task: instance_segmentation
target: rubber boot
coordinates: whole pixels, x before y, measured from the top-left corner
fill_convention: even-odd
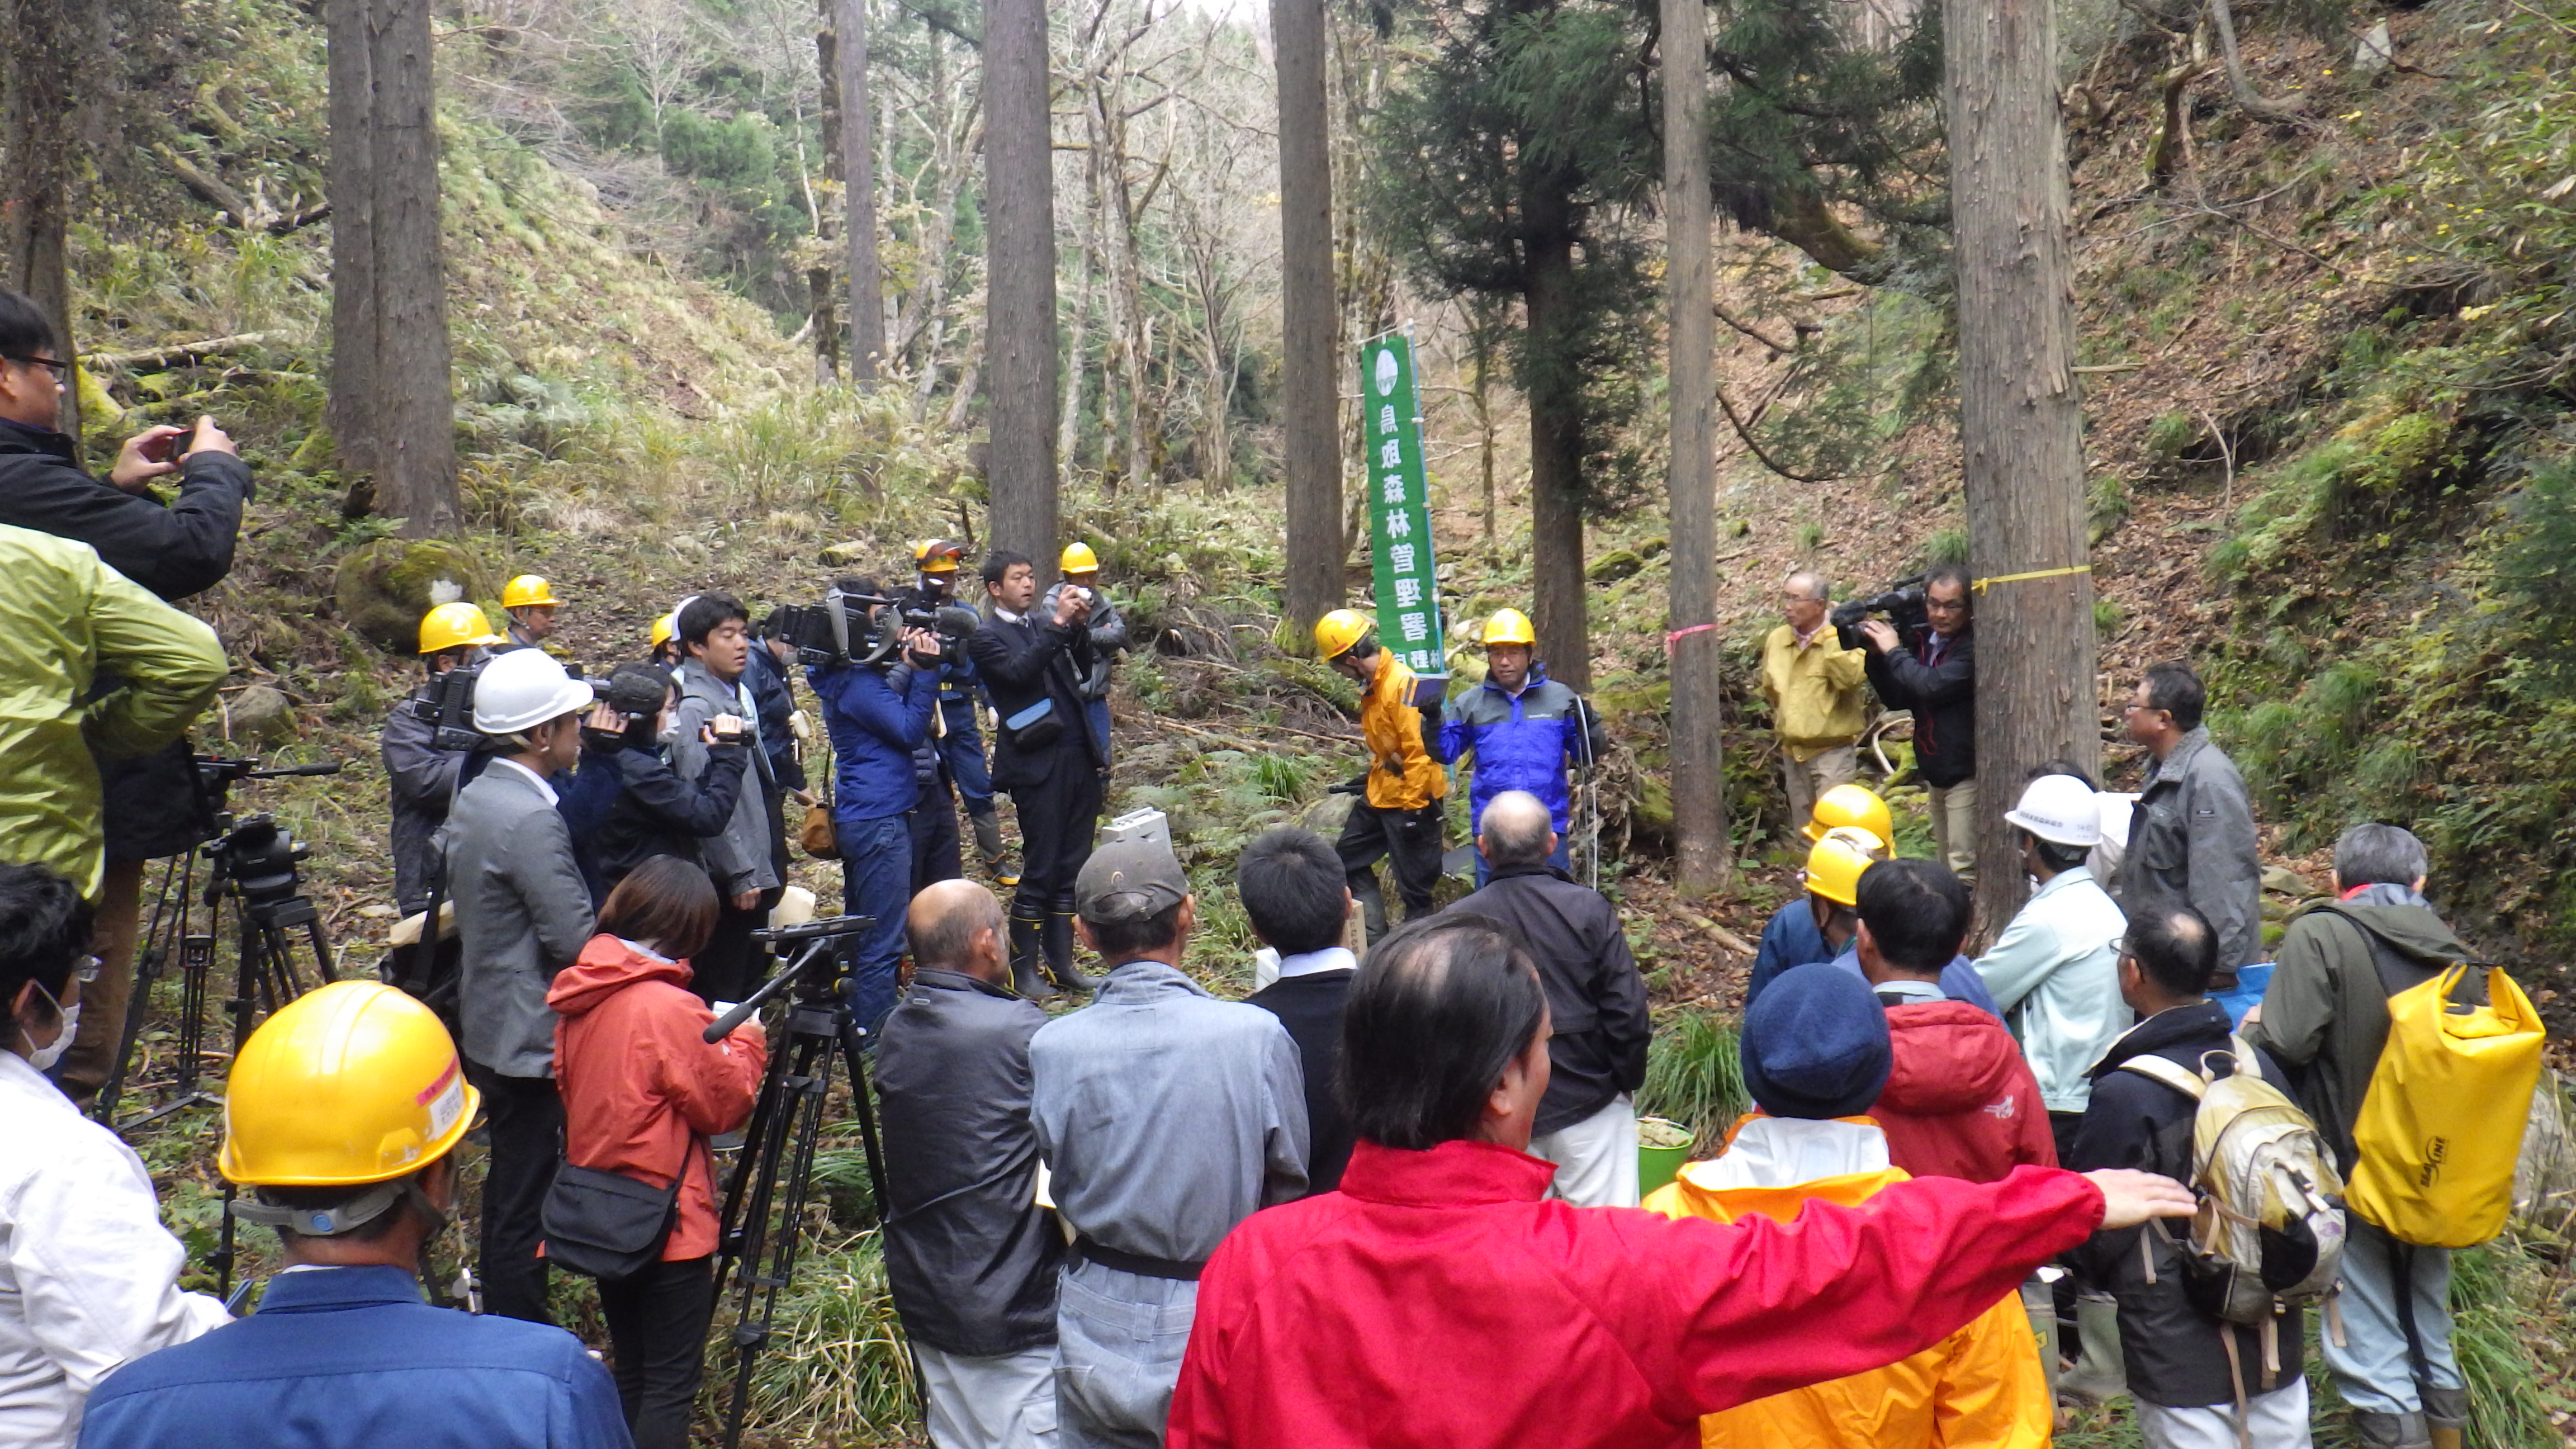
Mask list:
[[[2428,1438],[2434,1449],[2462,1449],[2469,1407],[2465,1388],[2442,1388],[2425,1386],[2420,1391]]]
[[[2412,1412],[2389,1413],[2357,1410],[2351,1415],[2355,1438],[2361,1449],[2431,1449],[2432,1441],[2423,1414]]]
[[[1006,853],[997,813],[989,810],[982,813],[970,813],[969,820],[976,845],[986,868],[997,876]]]
[[[2076,1306],[2080,1353],[2075,1367],[2060,1378],[2057,1389],[2058,1394],[2088,1404],[2107,1404],[2127,1394],[2115,1300],[2106,1295],[2086,1294],[2078,1298]]]
[[[1073,925],[1074,917],[1072,912],[1052,912],[1045,921],[1043,941],[1047,972],[1063,990],[1074,995],[1090,995],[1098,989],[1098,982],[1076,969],[1073,964],[1074,936]]]
[[[1372,945],[1387,933],[1389,926],[1386,903],[1382,889],[1373,873],[1365,878],[1365,883],[1353,887],[1352,893],[1361,907],[1366,941]]]
[[[1013,989],[1025,998],[1035,1001],[1051,1000],[1057,994],[1041,971],[1043,923],[1013,914],[1008,921],[1009,952]]]

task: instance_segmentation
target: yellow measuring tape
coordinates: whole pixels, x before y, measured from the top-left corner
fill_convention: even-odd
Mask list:
[[[2024,572],[1976,579],[1972,586],[1975,592],[1982,593],[1995,584],[2040,579],[2086,573],[2091,571],[2092,566],[2089,562],[2081,565]]]

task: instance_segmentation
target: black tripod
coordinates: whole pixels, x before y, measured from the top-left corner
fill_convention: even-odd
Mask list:
[[[221,1102],[200,1086],[208,997],[225,902],[231,902],[235,931],[235,986],[225,1005],[233,1024],[233,1051],[239,1052],[256,1020],[315,985],[335,979],[334,955],[316,909],[302,893],[296,864],[311,853],[267,813],[235,821],[226,807],[225,793],[233,780],[337,775],[338,762],[260,770],[251,761],[199,756],[199,779],[215,803],[215,836],[195,850],[167,860],[136,968],[115,1066],[93,1111],[123,1136],[192,1105]],[[116,1125],[115,1116],[150,1007],[153,986],[165,971],[175,939],[183,983],[176,1058],[178,1075],[168,1102],[130,1121]],[[197,887],[196,868],[200,855],[208,864],[201,894]],[[202,908],[204,931],[193,930]],[[305,960],[297,955],[299,929]]]
[[[736,1371],[723,1442],[730,1449],[740,1441],[756,1359],[774,1330],[778,1299],[790,1284],[804,1230],[805,1211],[836,1058],[848,1071],[864,1157],[880,1218],[887,1203],[876,1125],[864,1069],[862,1038],[846,996],[836,943],[875,926],[870,917],[846,915],[755,933],[775,957],[792,945],[794,956],[751,996],[705,1029],[705,1040],[716,1043],[771,999],[792,990],[783,1040],[775,1043],[723,1207],[723,1228],[716,1264],[716,1293],[723,1296],[728,1274],[741,1269],[733,1345]]]

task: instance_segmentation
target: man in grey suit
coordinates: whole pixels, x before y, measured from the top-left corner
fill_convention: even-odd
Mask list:
[[[474,727],[496,742],[496,758],[458,794],[443,834],[462,952],[459,1008],[466,1076],[481,1092],[489,1126],[490,1157],[482,1204],[479,1269],[487,1312],[548,1323],[546,1262],[537,1255],[543,1201],[556,1166],[564,1115],[553,1077],[554,1012],[545,999],[555,973],[574,960],[595,929],[593,915],[550,778],[570,772],[580,756],[580,721],[592,705],[592,693],[540,649],[511,651],[487,664],[475,688]]]
[[[730,594],[708,593],[686,600],[676,612],[676,640],[683,651],[671,768],[682,780],[693,782],[707,769],[711,757],[699,731],[720,715],[732,715],[746,722],[752,774],[747,774],[733,814],[720,835],[703,840],[704,864],[719,893],[720,909],[714,936],[693,961],[692,987],[707,1001],[739,1001],[755,985],[753,931],[765,925],[783,885],[784,851],[779,794],[769,758],[758,737],[758,711],[743,678],[753,645],[744,606]]]

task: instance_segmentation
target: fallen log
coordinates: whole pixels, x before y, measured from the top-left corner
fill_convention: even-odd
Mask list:
[[[142,369],[170,366],[234,352],[264,343],[281,334],[271,332],[251,332],[127,352],[81,354],[79,362],[86,369],[96,371],[113,368]]]

